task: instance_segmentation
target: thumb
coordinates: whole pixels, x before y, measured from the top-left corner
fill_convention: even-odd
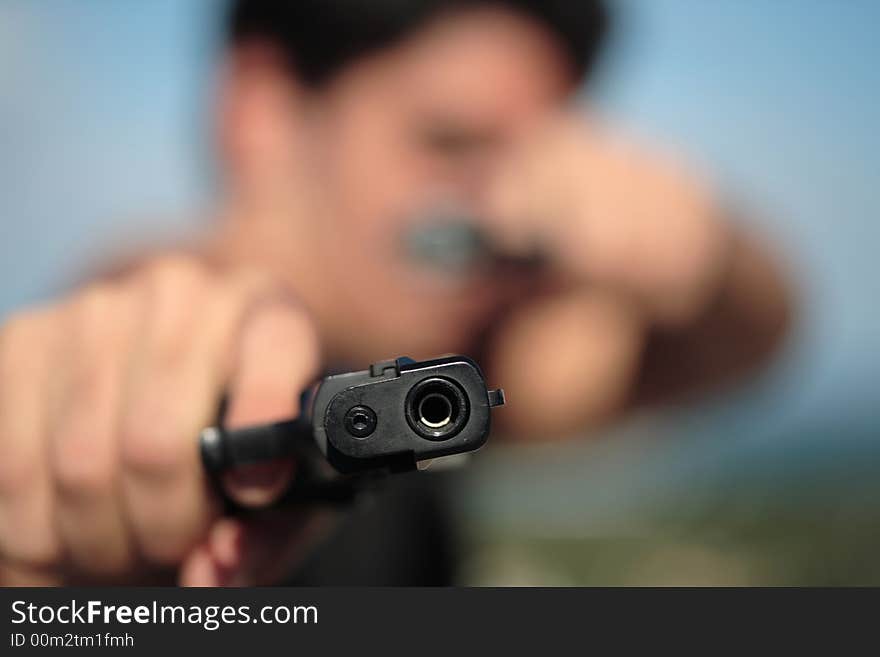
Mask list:
[[[319,344],[312,322],[302,308],[285,300],[263,301],[251,309],[242,322],[238,343],[238,351],[229,390],[229,404],[225,421],[227,427],[236,428],[279,421],[297,415],[300,410],[300,394],[316,377],[319,364]],[[223,474],[222,483],[228,495],[242,506],[257,507],[271,503],[285,491],[297,468],[291,459],[236,467]]]

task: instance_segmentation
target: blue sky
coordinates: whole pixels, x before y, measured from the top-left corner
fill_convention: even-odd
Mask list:
[[[708,169],[731,195],[745,199],[756,211],[760,225],[788,254],[803,291],[804,322],[787,360],[751,403],[754,417],[770,404],[780,421],[808,424],[818,418],[875,413],[880,352],[878,185],[880,181],[880,73],[876,29],[880,22],[880,3],[867,0],[839,2],[812,0],[621,0],[614,3],[620,24],[593,96],[605,112],[651,141],[672,142]],[[57,291],[105,246],[133,235],[187,228],[209,196],[206,106],[208,99],[219,2],[208,0],[43,0],[4,0],[0,5],[0,269],[0,314]]]

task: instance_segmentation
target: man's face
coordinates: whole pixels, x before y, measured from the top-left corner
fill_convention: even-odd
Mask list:
[[[310,221],[320,222],[314,244],[326,295],[333,295],[331,311],[335,325],[346,324],[361,346],[364,358],[379,358],[405,352],[417,357],[466,348],[500,299],[498,285],[477,275],[451,275],[414,261],[404,247],[408,230],[434,209],[452,204],[479,216],[480,198],[487,179],[520,133],[563,103],[572,88],[572,77],[560,48],[540,25],[507,11],[486,9],[457,13],[439,19],[399,44],[352,64],[319,91],[307,93],[296,120],[308,133],[295,138],[300,170],[305,170],[313,206]]]

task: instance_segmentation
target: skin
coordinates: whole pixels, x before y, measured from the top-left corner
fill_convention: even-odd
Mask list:
[[[670,159],[641,153],[591,117],[564,110],[575,83],[561,49],[541,27],[515,14],[488,8],[441,17],[402,42],[352,64],[319,90],[300,86],[270,42],[241,43],[229,56],[217,100],[217,129],[226,182],[218,220],[200,242],[136,259],[55,302],[14,314],[0,329],[0,574],[6,583],[178,581],[185,584],[208,585],[273,581],[288,567],[325,520],[303,512],[251,522],[224,518],[199,465],[194,436],[213,421],[220,394],[229,391],[231,427],[277,420],[297,413],[298,395],[327,363],[345,363],[355,367],[397,354],[426,357],[446,352],[480,353],[491,382],[503,383],[511,403],[497,418],[510,437],[540,439],[592,428],[641,403],[676,399],[732,379],[767,359],[788,326],[788,294],[771,257],[724,220],[709,188]],[[494,241],[512,254],[540,244],[551,257],[549,267],[534,275],[444,275],[403,259],[398,240],[413,215],[438,199],[452,199],[473,209]],[[258,507],[272,500],[295,474],[295,463],[278,463],[230,473],[223,484],[240,503]]]

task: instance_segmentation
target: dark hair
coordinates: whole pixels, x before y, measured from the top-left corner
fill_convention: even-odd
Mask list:
[[[481,6],[496,6],[516,11],[537,21],[558,37],[558,42],[569,57],[577,78],[585,77],[592,68],[608,22],[603,0],[234,0],[229,23],[229,38],[235,44],[254,38],[264,38],[279,44],[299,80],[314,87],[324,83],[349,64],[362,56],[389,46],[408,35],[442,12]]]

